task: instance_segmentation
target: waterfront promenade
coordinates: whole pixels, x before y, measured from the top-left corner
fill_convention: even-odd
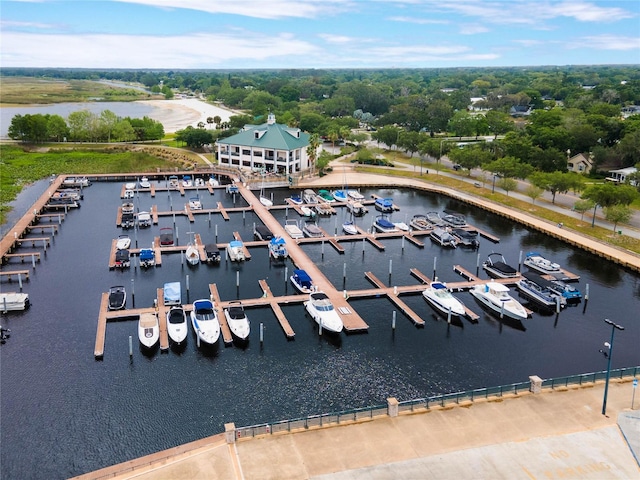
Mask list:
[[[110,478],[147,480],[168,479],[345,479],[465,479],[469,478],[498,479],[623,479],[640,478],[640,469],[634,457],[640,455],[640,398],[635,399],[636,410],[631,410],[633,386],[630,378],[612,381],[609,388],[606,416],[601,414],[604,382],[579,386],[478,400],[454,406],[438,407],[419,413],[405,413],[395,417],[382,416],[343,425],[281,433],[245,439],[227,445],[223,434],[84,475],[80,479]]]

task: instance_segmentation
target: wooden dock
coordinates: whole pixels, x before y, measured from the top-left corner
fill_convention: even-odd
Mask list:
[[[216,310],[220,325],[222,337],[226,346],[232,344],[233,338],[224,314],[222,304],[216,284],[209,284],[210,297],[212,302],[214,303],[214,307]]]
[[[160,350],[164,351],[168,350],[169,346],[168,330],[167,325],[167,311],[170,309],[165,306],[164,301],[164,288],[157,288],[157,298],[156,302],[157,308],[157,313],[159,325],[160,339]]]
[[[40,252],[30,252],[28,253],[19,253],[5,254],[4,257],[8,259],[13,258],[20,258],[22,264],[23,263],[24,263],[25,258],[31,259],[33,261],[40,261]]]
[[[288,339],[292,339],[295,337],[295,333],[292,328],[277,301],[270,301],[269,304],[274,314],[285,334]],[[272,293],[266,281],[267,280],[259,280],[260,287],[261,287],[264,293],[262,297],[270,300],[275,298]]]
[[[24,278],[27,282],[29,279],[29,270],[4,270],[0,272],[0,277],[6,278],[10,282],[12,281],[12,277],[17,277],[20,282]]]

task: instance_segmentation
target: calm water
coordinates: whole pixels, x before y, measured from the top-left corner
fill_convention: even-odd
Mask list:
[[[248,348],[224,347],[210,354],[198,351],[193,334],[185,351],[145,356],[135,346],[132,362],[128,354],[128,338],[132,335],[137,346],[135,320],[108,323],[104,360],[96,361],[93,356],[100,295],[112,285],[125,284],[129,292],[128,307],[132,308],[132,279],[136,307],[152,305],[158,287],[169,281],[182,281],[184,303],[208,296],[208,283],[216,283],[223,300],[261,296],[257,279],[266,278],[275,295],[293,292],[285,280],[285,267],[269,264],[266,248],[252,248],[252,260],[240,265],[186,267],[177,255],[164,255],[162,267],[148,270],[109,271],[107,266],[111,241],[121,233],[114,225],[121,184],[96,183],[86,190],[81,210],[71,212],[25,289],[34,304],[28,312],[6,315],[2,320],[13,336],[0,348],[2,479],[66,478],[221,432],[224,423],[233,421],[239,426],[378,404],[391,395],[402,400],[461,390],[525,381],[532,373],[546,378],[606,369],[606,361],[598,352],[612,331],[602,320],[607,317],[627,327],[616,335],[613,368],[640,365],[639,350],[640,277],[540,234],[443,197],[408,191],[380,190],[375,192],[393,198],[402,209],[391,220],[404,221],[414,214],[449,208],[465,213],[471,223],[502,238],[499,245],[482,239],[480,253],[482,261],[490,251],[501,251],[512,265],[517,263],[519,251],[537,250],[581,276],[580,288],[590,285],[590,302],[566,309],[558,316],[535,313],[520,329],[503,323],[483,312],[468,293],[458,294],[465,303],[482,316],[477,324],[452,325],[435,315],[420,295],[401,297],[426,320],[425,328],[417,328],[398,311],[395,333],[390,327],[394,306],[386,299],[355,300],[350,303],[370,325],[369,333],[319,338],[316,327],[299,304],[283,308],[296,334],[295,341],[287,341],[270,309],[247,310],[253,326]],[[461,279],[451,269],[457,263],[474,272],[477,253],[461,250],[445,251],[427,241],[424,250],[398,240],[385,240],[388,249],[383,253],[362,242],[347,243],[344,256],[328,245],[306,245],[304,249],[338,288],[343,288],[342,271],[347,262],[346,289],[370,288],[363,272],[370,270],[389,285],[416,284],[408,270],[414,266],[431,276],[436,256],[438,277],[449,282]],[[234,230],[251,240],[255,215],[235,213],[227,223],[219,216],[197,216],[194,225],[179,215],[175,224],[181,245],[187,243],[190,231],[201,234],[205,242],[213,241],[217,224],[219,242],[227,242]],[[156,203],[160,210],[181,209],[186,197],[159,192],[155,199],[144,193],[136,201],[143,210]],[[173,226],[172,218],[161,217],[160,225],[137,233],[138,246],[150,245],[160,226]],[[230,207],[233,200],[221,191],[212,196],[205,192],[200,194],[206,209],[219,201]],[[335,217],[319,221],[332,234],[336,226]],[[369,227],[374,214],[370,213],[356,222]],[[264,346],[258,340],[260,321],[265,323]],[[14,260],[7,268],[30,268]],[[286,193],[277,191],[275,201],[280,204]],[[3,281],[2,290],[18,288]],[[236,288],[236,271],[240,271],[240,287]],[[284,222],[284,210],[275,215]],[[191,292],[185,292],[187,274]]]

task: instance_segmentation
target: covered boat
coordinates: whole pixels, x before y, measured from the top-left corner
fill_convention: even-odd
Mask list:
[[[524,307],[519,302],[509,295],[510,289],[506,286],[496,282],[488,282],[484,284],[477,285],[469,291],[477,300],[490,309],[501,316],[505,316],[517,320],[524,320],[528,318],[528,314]]]
[[[183,187],[192,187],[193,185],[193,181],[191,176],[189,175],[184,175],[182,181],[182,182]]]
[[[394,208],[393,201],[391,198],[382,198],[378,197],[380,198],[376,198],[374,205],[375,209],[383,213],[389,213],[393,212]]]
[[[355,216],[362,216],[368,213],[368,209],[361,203],[358,201],[353,201],[351,200],[346,203],[346,207],[349,212]]]
[[[125,268],[130,268],[130,251],[127,249],[123,249],[121,250],[117,250],[115,256],[115,267],[120,269]]]
[[[250,329],[250,323],[245,313],[244,308],[240,301],[232,301],[227,308],[224,309],[224,315],[232,335],[237,339],[241,341],[246,341],[249,339]]]
[[[449,225],[453,227],[460,228],[467,226],[466,217],[462,214],[457,212],[449,211],[445,210],[441,218],[445,222]]]
[[[163,298],[164,304],[170,306],[177,305],[181,305],[181,286],[180,282],[169,282],[164,284],[163,289]]]
[[[4,312],[11,311],[21,311],[26,309],[30,307],[29,295],[26,293],[4,292],[0,294],[0,311]]]
[[[327,216],[332,215],[334,211],[333,209],[328,203],[324,202],[319,202],[319,203],[315,205],[315,209],[318,215]]]
[[[159,342],[160,333],[159,328],[159,324],[157,316],[155,313],[144,313],[139,316],[138,327],[138,336],[141,346],[147,349],[153,349]]]
[[[188,333],[188,327],[186,311],[181,306],[174,306],[166,313],[167,328],[168,338],[176,345],[182,345],[186,342]]]
[[[318,191],[318,195],[322,201],[326,202],[331,203],[335,202],[335,200],[331,193],[328,190],[322,189]]]
[[[314,223],[306,223],[303,227],[303,234],[308,237],[313,238],[320,238],[324,236],[324,234],[322,230]]]
[[[290,278],[291,283],[299,292],[304,293],[311,293],[314,289],[314,287],[310,276],[306,272],[305,270],[299,269],[293,270],[293,274]]]
[[[254,229],[254,237],[261,241],[270,240],[273,238],[273,234],[269,228],[263,225],[256,225]]]
[[[391,222],[383,215],[379,215],[375,220],[373,227],[378,231],[382,233],[387,233],[394,232],[398,231],[395,225]]]
[[[461,301],[455,298],[448,289],[445,283],[436,280],[430,283],[428,288],[423,291],[422,294],[426,301],[435,309],[445,316],[455,316],[460,317],[466,314],[464,306]]]
[[[193,329],[196,334],[198,339],[198,343],[202,342],[207,345],[213,346],[217,343],[220,333],[220,324],[214,306],[213,302],[208,299],[199,299],[194,302],[190,316]]]
[[[221,259],[221,255],[218,247],[216,243],[205,244],[206,262],[210,264],[213,263],[220,263]]]
[[[480,243],[478,239],[478,235],[477,231],[473,230],[468,230],[461,228],[453,228],[451,232],[452,234],[457,240],[458,245],[464,247],[475,249],[479,248]]]
[[[538,252],[531,252],[527,253],[523,262],[529,269],[539,272],[543,274],[550,274],[559,273],[561,269],[559,264],[552,262],[544,257]]]
[[[173,229],[169,227],[164,227],[160,229],[159,241],[161,246],[170,246],[174,245],[174,236]]]
[[[303,199],[305,203],[309,204],[314,205],[318,203],[317,196],[314,190],[310,189],[305,189],[303,193]]]
[[[518,289],[524,296],[545,307],[557,307],[555,306],[565,307],[567,303],[565,298],[553,291],[548,287],[540,276],[532,272],[525,272],[522,279],[518,281],[517,286]]]
[[[443,247],[450,248],[456,248],[457,244],[455,237],[445,229],[437,227],[431,231],[429,235],[432,241]]]
[[[494,251],[493,253],[489,254],[487,260],[482,264],[485,271],[493,278],[515,278],[520,276],[520,273],[514,268],[506,263],[506,261],[503,255]]]
[[[331,192],[332,196],[336,202],[345,202],[348,200],[348,196],[347,191],[343,189],[335,190]]]
[[[355,235],[359,233],[357,228],[354,222],[352,221],[345,221],[342,225],[342,229],[346,235]]]
[[[433,226],[444,227],[446,226],[446,224],[442,218],[440,216],[438,212],[427,212],[426,217],[427,219]]]
[[[301,229],[300,229],[296,220],[286,220],[284,228],[287,233],[291,238],[296,239],[303,238],[304,235]]]
[[[234,240],[228,243],[227,250],[228,256],[231,261],[236,261],[240,262],[245,260],[244,247],[243,242],[238,240]]]
[[[150,213],[146,211],[142,211],[137,214],[137,220],[139,229],[140,228],[145,228],[150,227],[152,223],[152,219]]]
[[[288,251],[286,247],[286,242],[284,238],[280,237],[275,237],[270,240],[268,245],[269,253],[270,257],[276,260],[285,260],[288,256]]]
[[[328,331],[332,333],[338,333],[342,331],[344,326],[341,318],[335,309],[329,298],[323,291],[309,293],[309,300],[305,302],[305,307],[307,311],[318,325],[322,328],[323,331]]]
[[[155,265],[155,254],[153,249],[148,248],[144,248],[140,250],[139,257],[140,266],[147,268]]]

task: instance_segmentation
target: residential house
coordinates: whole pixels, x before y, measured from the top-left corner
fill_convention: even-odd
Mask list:
[[[510,108],[510,115],[513,117],[523,117],[528,116],[532,113],[532,109],[531,106],[527,105],[515,105]]]
[[[631,185],[636,186],[637,181],[629,179],[631,178],[629,177],[637,173],[637,168],[633,167],[628,167],[623,169],[613,170],[609,171],[609,175],[605,180],[617,183],[626,183],[628,179]]]
[[[244,168],[248,168],[254,171],[258,170],[283,174],[289,174],[299,172],[310,168],[310,161],[306,152],[310,141],[310,135],[299,129],[276,123],[275,115],[269,113],[267,123],[259,125],[246,125],[238,134],[216,141],[218,164]]]
[[[586,174],[590,172],[593,166],[593,161],[588,157],[590,156],[580,153],[568,159],[568,163],[567,167],[568,171],[579,173],[584,173]]]

